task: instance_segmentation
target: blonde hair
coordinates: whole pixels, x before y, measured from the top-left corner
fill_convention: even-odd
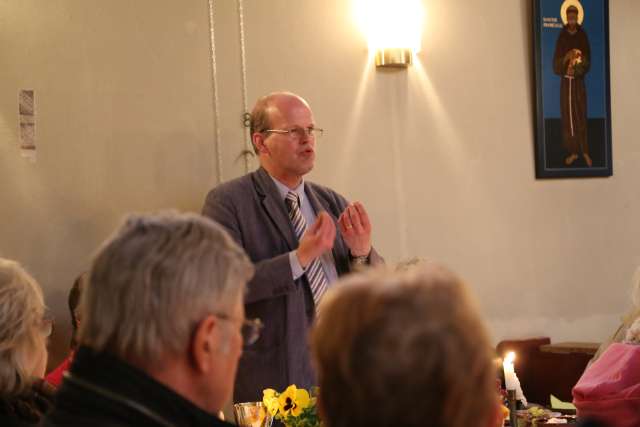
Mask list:
[[[447,270],[432,263],[406,272],[373,271],[351,277],[338,284],[325,296],[317,324],[312,334],[312,349],[318,370],[320,388],[319,397],[328,427],[369,427],[399,425],[409,427],[429,425],[457,427],[488,424],[495,412],[497,397],[495,386],[496,376],[489,339],[479,315],[460,280]]]
[[[640,310],[640,267],[638,267],[634,273],[632,280],[632,284],[631,299],[634,306],[636,310]]]
[[[626,333],[625,337],[624,342],[628,344],[640,345],[640,319],[637,319],[629,328]]]
[[[0,395],[7,396],[19,395],[28,389],[33,381],[31,369],[30,357],[46,339],[39,328],[45,312],[44,298],[41,289],[34,279],[16,262],[0,258]]]
[[[622,318],[623,322],[623,326],[632,324],[636,319],[640,317],[640,267],[638,267],[634,273],[631,281],[632,283],[630,295],[630,298],[632,306],[626,314]]]
[[[167,212],[156,215],[132,215],[102,247],[93,262],[88,282],[81,298],[80,310],[81,318],[78,340],[80,345],[85,345],[97,351],[108,351],[125,360],[133,360],[158,363],[163,355],[180,353],[186,350],[194,327],[208,314],[228,312],[244,292],[246,283],[253,275],[253,266],[243,251],[217,223],[198,215]]]

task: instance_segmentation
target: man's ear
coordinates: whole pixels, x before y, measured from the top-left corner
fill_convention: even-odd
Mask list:
[[[199,372],[203,373],[208,372],[212,369],[214,357],[221,340],[220,331],[220,324],[218,320],[215,316],[209,315],[199,323],[193,335],[191,343],[191,354],[195,369]]]
[[[268,148],[265,143],[265,135],[257,132],[252,135],[252,141],[258,155],[259,154],[268,154],[269,152]]]

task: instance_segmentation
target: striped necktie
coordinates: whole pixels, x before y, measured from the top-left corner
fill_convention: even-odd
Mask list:
[[[320,261],[317,257],[308,265],[305,271],[311,289],[314,302],[317,310],[317,308],[321,299],[328,287],[328,283]],[[299,242],[307,228],[306,220],[301,212],[298,195],[294,192],[289,192],[285,199],[288,209],[290,218],[296,235]]]

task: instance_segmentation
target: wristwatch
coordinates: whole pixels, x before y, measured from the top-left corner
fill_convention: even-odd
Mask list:
[[[350,254],[351,261],[354,266],[365,266],[369,264],[369,260],[370,254],[363,256],[353,256]]]

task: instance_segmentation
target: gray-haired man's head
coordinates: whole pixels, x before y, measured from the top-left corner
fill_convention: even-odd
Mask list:
[[[227,371],[230,378],[214,380],[224,389],[221,394],[230,394],[238,358],[242,351],[242,339],[240,332],[244,318],[243,300],[246,284],[253,274],[253,266],[243,251],[220,225],[206,218],[192,214],[164,213],[156,215],[132,215],[104,244],[94,260],[81,306],[82,321],[80,326],[79,343],[96,351],[106,351],[132,364],[148,366],[150,371],[155,366],[163,366],[161,372],[171,372],[166,367],[167,361],[182,360],[196,379],[207,376],[213,377],[212,372]]]

